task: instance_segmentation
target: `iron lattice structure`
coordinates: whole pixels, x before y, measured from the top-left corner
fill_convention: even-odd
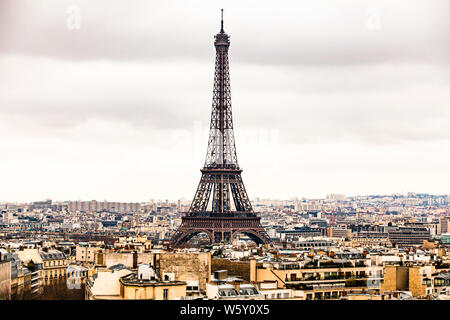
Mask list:
[[[200,182],[189,210],[182,219],[182,223],[171,239],[171,246],[176,247],[182,247],[193,237],[200,233],[206,233],[210,239],[211,243],[228,242],[232,241],[238,233],[245,234],[258,244],[270,243],[270,239],[261,224],[260,219],[253,210],[241,177],[241,170],[238,164],[233,129],[228,51],[230,44],[229,35],[224,32],[222,18],[220,31],[215,37],[216,56],[212,107],[210,129],[206,159],[204,165]]]

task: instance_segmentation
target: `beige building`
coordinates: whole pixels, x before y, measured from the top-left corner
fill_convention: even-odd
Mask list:
[[[186,282],[180,281],[159,281],[147,279],[143,280],[133,273],[119,279],[120,285],[120,294],[123,299],[136,299],[159,300],[178,300],[186,296]]]
[[[0,259],[0,300],[10,300],[11,298],[11,263],[8,261],[1,261]]]
[[[38,294],[42,291],[42,281],[38,267],[30,263],[23,264],[16,252],[9,252],[4,249],[0,249],[0,261],[6,262],[10,262],[10,284],[9,284],[11,299],[28,299]]]
[[[140,203],[127,203],[115,202],[99,201],[93,200],[91,201],[69,201],[68,206],[68,210],[71,212],[81,211],[90,212],[99,212],[104,211],[124,213],[133,213],[138,211],[142,208]]]
[[[47,252],[41,252],[40,255],[42,259],[43,271],[43,275],[44,283],[48,284],[54,281],[63,280],[65,281],[67,277],[67,269],[68,265],[66,256],[62,252],[55,250],[50,250]]]
[[[93,263],[95,260],[95,253],[100,252],[102,249],[98,247],[93,247],[86,245],[77,245],[76,248],[76,262],[87,263]]]
[[[139,252],[142,252],[147,251],[151,249],[151,241],[146,238],[148,237],[143,237],[135,236],[133,237],[120,237],[118,241],[114,243],[114,248],[117,250],[123,249],[130,250],[135,250]]]
[[[380,292],[409,291],[415,297],[425,297],[427,294],[427,287],[424,279],[431,278],[435,271],[434,266],[385,266],[384,271],[384,281],[380,288]]]
[[[156,300],[176,300],[186,297],[186,282],[173,280],[173,275],[166,275],[170,277],[163,280],[162,281],[150,265],[140,264],[135,272],[119,266],[115,266],[105,271],[101,271],[87,281],[86,292],[86,300],[117,300],[121,299]]]
[[[371,267],[360,265],[353,265],[349,262],[342,265],[332,261],[327,263],[323,262],[321,266],[302,266],[296,262],[265,263],[258,266],[255,260],[250,260],[250,283],[256,283],[264,295],[262,288],[268,288],[269,282],[271,290],[280,289],[291,289],[295,290],[294,297],[307,300],[338,299],[348,293],[369,292],[378,293],[382,279],[382,267]],[[282,293],[278,298],[290,296],[288,291]]]
[[[327,229],[327,236],[331,238],[351,238],[351,229],[349,229],[341,227],[331,227]]]
[[[449,229],[450,220],[450,216],[444,216],[439,218],[439,223],[437,227],[437,234],[440,235],[448,233],[450,233],[450,227]]]
[[[132,271],[127,269],[120,270],[113,270],[101,271],[97,273],[87,281],[86,286],[86,300],[106,300],[123,299],[120,295],[120,286],[119,279],[122,277],[132,273]]]
[[[162,278],[166,275],[174,274],[173,281],[183,281],[188,283],[188,287],[192,288],[192,291],[206,291],[206,283],[209,282],[211,270],[211,252],[205,252],[182,253],[174,252],[102,252],[104,253],[97,252],[95,260],[95,269],[100,271],[111,267],[115,265],[122,264],[127,268],[132,269],[136,269],[139,264],[150,264],[154,267],[157,274]],[[197,286],[198,290],[194,290]]]
[[[25,249],[20,251],[16,251],[21,261],[25,263],[31,262],[36,265],[41,264],[43,269],[39,270],[44,285],[48,285],[55,281],[62,280],[66,281],[67,273],[67,268],[68,264],[65,254],[57,250],[51,249],[46,251],[37,249]]]

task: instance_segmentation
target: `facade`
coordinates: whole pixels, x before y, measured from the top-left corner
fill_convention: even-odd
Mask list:
[[[151,241],[146,238],[148,237],[140,236],[134,236],[132,237],[119,237],[118,242],[117,240],[114,244],[114,248],[117,250],[123,249],[126,250],[135,250],[139,252],[142,252],[147,251],[151,249]]]
[[[8,261],[1,260],[1,255],[0,257],[0,300],[10,300],[11,298],[11,263]]]
[[[115,202],[99,201],[93,200],[91,201],[68,201],[68,208],[69,212],[83,211],[86,212],[100,212],[107,211],[105,212],[127,213],[133,213],[138,212],[141,208],[141,203],[129,203]]]
[[[434,274],[429,277],[422,277],[423,282],[426,287],[426,295],[445,296],[450,296],[450,273],[448,270],[445,272],[438,272]]]
[[[41,252],[40,254],[42,261],[42,272],[44,283],[47,285],[55,281],[65,281],[67,277],[67,269],[68,265],[66,256],[61,252],[56,250],[52,250],[48,252]]]
[[[450,223],[450,216],[444,216],[439,218],[439,223],[437,229],[437,234],[440,235],[448,233],[450,233],[449,225]]]
[[[24,249],[16,252],[21,261],[26,264],[31,264],[36,269],[39,274],[39,276],[42,280],[42,285],[48,285],[54,282],[60,280],[65,281],[67,276],[67,268],[68,264],[66,255],[58,250],[53,249],[49,250],[45,249],[39,249]]]
[[[432,289],[434,286],[434,280],[435,268],[432,266],[403,266],[387,265],[384,269],[384,281],[381,287],[381,293],[397,291],[410,291],[413,297],[419,297],[423,298],[429,294],[430,294],[430,289],[427,290],[427,286]]]
[[[425,240],[430,240],[430,232],[427,228],[415,227],[397,227],[399,228],[394,228],[388,231],[388,237],[393,246],[404,247],[418,246],[423,245]]]
[[[93,263],[95,259],[95,253],[96,253],[102,250],[101,248],[97,247],[92,247],[88,245],[77,245],[76,248],[76,259],[75,257],[76,262],[85,263]]]
[[[294,289],[294,297],[307,300],[338,299],[347,295],[347,293],[364,292],[378,292],[383,279],[382,270],[384,268],[377,266],[367,266],[363,263],[349,262],[341,263],[337,261],[323,262],[319,264],[309,264],[301,265],[297,262],[269,263],[265,263],[261,266],[257,266],[255,260],[250,260],[250,282],[257,284],[260,288],[267,287],[267,282],[271,282],[271,289]],[[286,292],[280,293],[279,297],[288,297],[290,292]]]
[[[206,292],[206,283],[210,280],[211,266],[211,252],[200,252],[198,253],[160,253],[155,255],[155,261],[154,265],[161,275],[168,274],[174,274],[174,280],[187,282],[192,287],[198,287],[200,292]]]
[[[264,299],[276,300],[283,299],[295,299],[297,298],[294,289],[281,288],[278,288],[278,282],[276,281],[272,281],[268,280],[263,282],[259,282],[258,285],[259,292],[263,295]]]
[[[18,254],[14,252],[8,252],[4,249],[0,249],[0,256],[2,261],[8,261],[10,264],[10,295],[12,300],[23,299],[31,299],[42,292],[43,286],[41,275],[41,265],[28,262],[23,263]]]
[[[331,238],[350,238],[351,236],[351,229],[340,227],[332,227],[327,229],[327,236]]]
[[[68,288],[73,289],[80,289],[85,282],[88,277],[88,269],[82,266],[76,265],[69,265],[67,269],[67,279],[66,283]]]
[[[179,300],[186,297],[186,282],[180,281],[172,281],[168,280],[164,281],[160,281],[153,279],[140,278],[135,274],[133,273],[120,278],[120,294],[123,299],[168,300]]]
[[[319,237],[323,235],[324,232],[323,232],[321,228],[301,227],[295,227],[294,229],[284,230],[280,231],[280,240],[285,241],[298,241],[303,238],[315,237]]]
[[[122,299],[120,294],[121,292],[119,280],[122,277],[132,273],[132,271],[123,267],[122,269],[110,270],[100,271],[95,274],[86,281],[85,294],[85,300],[113,300]]]
[[[227,270],[220,270],[215,272],[211,279],[207,284],[206,289],[206,295],[208,299],[223,300],[260,300],[264,299],[264,297],[257,288],[254,284],[251,284],[239,278],[235,277],[228,277],[228,273]]]

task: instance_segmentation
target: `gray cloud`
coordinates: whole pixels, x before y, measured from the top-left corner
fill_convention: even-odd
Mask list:
[[[336,6],[333,1],[318,1],[313,4],[300,5],[295,1],[288,1],[282,6],[259,5],[243,7],[236,1],[228,3],[226,27],[232,36],[233,55],[236,61],[267,64],[340,65],[387,63],[394,61],[428,61],[448,63],[450,55],[450,27],[446,12],[450,12],[450,4],[446,0],[430,2],[419,1],[354,1],[348,6]],[[177,58],[203,60],[210,58],[212,33],[217,31],[218,25],[216,13],[220,2],[182,1],[168,1],[163,3],[135,0],[125,5],[115,5],[108,1],[97,1],[95,6],[89,1],[58,0],[53,2],[38,0],[31,2],[9,1],[3,3],[8,23],[4,23],[0,48],[2,52],[40,55],[72,60],[101,59],[126,60],[156,60]],[[72,5],[78,5],[81,11],[81,29],[70,30],[65,26],[69,14],[65,11]],[[374,15],[376,24],[371,26]]]
[[[246,171],[245,179],[251,195],[272,196],[322,196],[325,192],[381,193],[417,190],[447,192],[450,139],[450,90],[449,1],[348,1],[342,5],[330,0],[304,4],[289,0],[282,6],[260,1],[228,1],[225,8],[225,30],[231,34],[230,58],[233,110],[239,161]],[[111,1],[63,0],[37,0],[30,2],[18,0],[0,2],[0,148],[3,153],[0,163],[0,180],[9,182],[0,192],[9,199],[35,199],[43,197],[125,200],[144,200],[148,197],[178,197],[191,195],[205,154],[211,103],[214,56],[213,35],[218,29],[218,10],[224,4],[219,1],[129,1],[122,5]],[[67,7],[78,4],[81,9],[81,30],[70,30],[66,28]],[[373,25],[373,8],[380,13],[380,26]],[[62,176],[71,183],[56,190]],[[312,185],[302,181],[322,181]]]

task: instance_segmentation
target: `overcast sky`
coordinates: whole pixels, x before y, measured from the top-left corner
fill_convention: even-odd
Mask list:
[[[362,194],[383,194],[413,192],[450,194],[450,4],[449,0],[339,1],[177,1],[1,0],[0,10],[0,201],[71,200],[146,201],[151,198],[169,199],[192,198],[200,178],[206,152],[212,96],[214,61],[213,35],[220,30],[220,8],[225,8],[225,31],[231,36],[230,59],[231,88],[237,152],[247,190],[251,198],[324,197],[327,193]]]

